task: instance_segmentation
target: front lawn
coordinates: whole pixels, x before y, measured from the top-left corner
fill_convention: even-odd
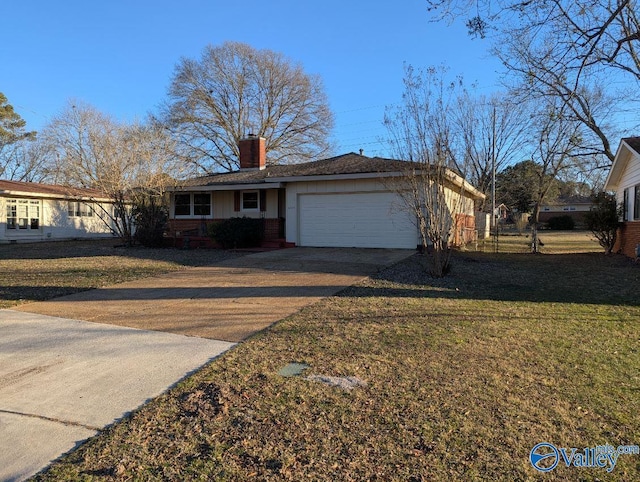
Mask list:
[[[305,309],[243,343],[123,421],[109,428],[35,478],[39,480],[341,480],[443,481],[494,480],[640,480],[640,455],[621,455],[610,474],[605,469],[566,467],[562,460],[554,470],[542,476],[529,462],[529,453],[537,442],[550,442],[557,447],[582,449],[599,445],[640,445],[640,266],[623,257],[589,253],[527,255],[466,252],[455,254],[452,275],[439,281],[422,274],[420,256],[413,257],[352,288]],[[312,376],[351,377],[361,384],[349,390],[318,381]],[[310,366],[300,376],[285,377],[277,373],[291,361]]]
[[[44,300],[81,291],[160,274],[193,266],[208,264],[242,254],[218,250],[191,250],[135,248],[116,247],[118,241],[114,239],[102,240],[66,241],[12,244],[0,244],[0,308],[6,308],[27,302]]]

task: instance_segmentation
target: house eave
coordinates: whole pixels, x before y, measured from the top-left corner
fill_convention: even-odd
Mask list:
[[[174,188],[169,191],[174,192],[197,192],[220,191],[252,190],[267,189],[275,189],[283,187],[283,184],[279,182],[269,182],[251,183],[241,183],[219,184],[197,185]]]
[[[63,201],[75,201],[98,202],[103,202],[107,203],[112,201],[111,199],[98,197],[84,196],[76,196],[69,194],[70,195],[54,194],[22,191],[16,190],[0,190],[0,197],[16,197],[34,199],[60,200]]]
[[[605,183],[604,188],[607,191],[617,191],[622,176],[632,156],[638,155],[634,149],[623,139],[622,139],[619,146]]]

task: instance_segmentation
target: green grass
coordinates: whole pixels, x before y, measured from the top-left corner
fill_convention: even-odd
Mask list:
[[[390,480],[394,481],[541,480],[640,480],[640,455],[621,455],[613,472],[560,466],[546,475],[538,474],[527,461],[532,446],[543,441],[580,449],[608,443],[615,446],[640,443],[640,266],[620,256],[607,257],[597,252],[537,255],[467,252],[455,254],[452,275],[436,281],[423,274],[423,259],[417,255],[344,292],[307,308],[241,344],[121,422],[108,429],[54,465],[36,480]],[[308,375],[357,376],[367,384],[348,391],[306,379]],[[289,362],[307,363],[310,367],[302,376],[285,378],[277,372]],[[570,250],[561,239],[546,244],[549,252]]]

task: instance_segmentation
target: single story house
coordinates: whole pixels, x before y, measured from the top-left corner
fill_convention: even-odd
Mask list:
[[[585,214],[590,211],[593,204],[591,200],[588,196],[571,196],[569,197],[560,197],[554,200],[544,202],[540,207],[539,221],[544,223],[548,222],[550,218],[561,216],[568,216],[572,218],[577,225],[583,225]]]
[[[179,238],[187,232],[199,231],[204,236],[207,223],[234,217],[248,217],[265,219],[265,239],[280,239],[289,245],[319,247],[414,248],[421,244],[415,220],[402,206],[402,201],[391,183],[405,175],[408,162],[366,156],[352,153],[313,162],[289,165],[266,166],[265,138],[251,136],[240,141],[240,169],[234,172],[224,173],[193,179],[170,192],[170,237]],[[484,197],[481,192],[450,171],[448,193],[453,205],[461,206],[453,215],[458,227],[452,244],[462,244],[470,240],[475,234],[474,202]]]
[[[615,191],[618,202],[623,205],[623,219],[614,251],[621,252],[630,257],[636,257],[638,246],[640,242],[640,137],[629,137],[621,140],[610,171],[605,184],[605,191]]]
[[[100,191],[89,189],[82,189],[37,183],[0,180],[0,212],[2,216],[0,223],[0,243],[30,242],[47,240],[104,237],[113,237],[113,231],[105,221],[104,210],[114,211],[111,203]]]

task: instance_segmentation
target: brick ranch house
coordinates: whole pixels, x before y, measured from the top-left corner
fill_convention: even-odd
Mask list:
[[[0,180],[0,212],[2,216],[0,224],[0,243],[10,243],[85,238],[114,237],[109,218],[104,216],[105,211],[113,213],[112,203],[99,191],[91,189],[81,189],[47,184]]]
[[[572,196],[568,197],[561,197],[557,199],[545,202],[541,206],[539,217],[539,221],[546,224],[551,218],[561,216],[568,216],[572,218],[576,224],[580,226],[584,225],[586,213],[591,210],[593,204],[590,198],[586,196]]]
[[[240,170],[192,179],[170,192],[169,236],[180,246],[180,238],[187,234],[206,235],[206,224],[233,217],[263,218],[265,222],[265,240],[279,240],[282,245],[321,247],[415,248],[421,243],[415,221],[401,207],[401,202],[395,190],[389,187],[389,180],[400,178],[409,164],[403,161],[368,157],[352,153],[318,161],[301,164],[266,166],[265,138],[251,136],[240,141]],[[460,177],[451,172],[448,193],[451,199],[461,199],[459,211],[454,214],[458,226],[453,244],[461,245],[475,237],[474,203],[485,196]]]
[[[622,138],[605,184],[605,190],[616,192],[617,201],[623,206],[623,221],[618,233],[618,238],[613,252],[621,252],[627,256],[635,258],[637,254],[637,248],[640,243],[640,137]]]

